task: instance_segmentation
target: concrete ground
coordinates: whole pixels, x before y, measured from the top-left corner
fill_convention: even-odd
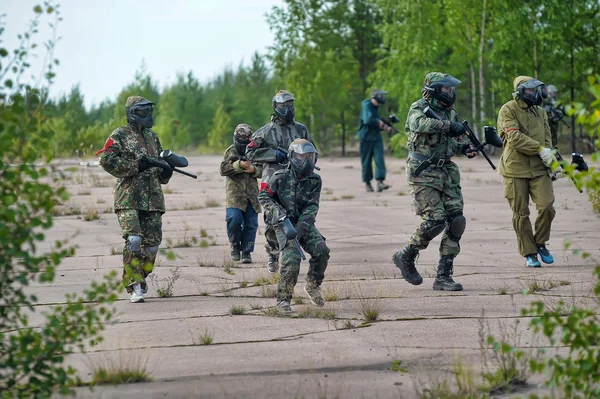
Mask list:
[[[462,251],[455,263],[455,279],[464,285],[464,291],[452,293],[431,290],[438,258],[439,236],[417,261],[425,283],[415,287],[402,280],[390,257],[403,246],[421,220],[414,214],[404,172],[404,160],[387,159],[389,191],[368,194],[362,187],[359,158],[319,159],[324,186],[317,224],[332,251],[323,288],[327,301],[323,315],[332,319],[310,317],[312,308],[303,289],[308,262],[303,262],[296,292],[297,303],[291,318],[272,315],[274,286],[257,284],[274,282],[266,270],[262,215],[253,265],[231,264],[224,220],[225,180],[218,174],[219,156],[191,157],[188,171],[198,173],[198,180],[175,174],[165,191],[168,212],[163,216],[163,247],[171,246],[178,258],[172,262],[161,256],[145,304],[131,304],[123,291],[117,304],[118,321],[106,328],[104,343],[69,358],[84,380],[91,378],[91,371],[102,364],[146,366],[154,382],[78,389],[78,398],[161,398],[165,397],[260,398],[409,398],[418,397],[417,391],[445,379],[453,381],[451,371],[458,359],[479,373],[483,367],[481,336],[508,334],[515,325],[523,348],[540,343],[533,339],[527,320],[519,317],[521,308],[538,299],[552,303],[561,298],[580,303],[590,291],[592,266],[563,248],[564,238],[595,255],[599,255],[600,221],[583,194],[579,194],[568,180],[555,182],[557,215],[548,247],[557,261],[540,269],[527,269],[517,251],[510,210],[503,196],[502,179],[481,159],[459,159],[468,225],[462,241]],[[47,243],[68,238],[77,248],[76,256],[65,259],[53,284],[33,286],[42,311],[63,300],[66,292],[80,292],[110,270],[120,270],[123,243],[115,214],[111,210],[114,178],[98,167],[63,166],[72,197],[62,208],[74,215],[57,217]],[[159,298],[156,288],[165,288],[173,272],[178,273],[170,298]],[[539,390],[540,377],[533,377],[519,395]],[[521,293],[536,284],[553,288],[530,295]],[[365,313],[379,311],[377,321],[367,322]],[[83,215],[99,211],[98,220],[85,221]],[[232,307],[244,307],[244,315],[230,315]],[[203,345],[201,335],[213,337],[212,345]],[[41,316],[32,316],[32,323],[41,323]]]

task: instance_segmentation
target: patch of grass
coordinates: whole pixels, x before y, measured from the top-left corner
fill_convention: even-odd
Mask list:
[[[201,204],[195,203],[188,203],[186,202],[183,207],[183,210],[196,210],[203,209],[203,207]]]
[[[230,309],[230,315],[242,315],[246,313],[246,308],[242,305],[233,305]]]
[[[91,187],[107,187],[113,182],[112,178],[105,179],[95,175],[91,175],[90,179],[90,183]]]
[[[204,238],[208,237],[208,235],[207,231],[203,228],[201,228],[200,231],[200,237]]]
[[[404,191],[400,191],[395,194],[398,196],[406,196],[406,193]]]
[[[460,359],[453,363],[451,371],[454,376],[455,387],[452,387],[449,382],[445,380],[429,383],[421,381],[415,385],[417,387],[417,394],[420,399],[474,399],[485,398],[489,397],[481,392],[480,384],[476,380],[474,370],[470,367],[466,367]]]
[[[53,217],[54,216],[65,216],[80,215],[82,214],[82,210],[80,206],[75,204],[66,204],[68,205],[58,207],[54,207],[51,212]]]
[[[408,372],[408,370],[406,367],[402,366],[402,361],[400,360],[393,360],[387,370],[401,373]]]
[[[111,247],[110,250],[110,255],[121,255],[123,251],[123,249],[116,249],[118,248]]]
[[[384,308],[384,305],[381,298],[368,298],[362,294],[362,291],[356,285],[355,287],[356,296],[359,300],[359,312],[364,318],[366,322],[372,322],[378,320],[383,312]]]
[[[275,317],[283,315],[282,314],[282,312],[276,307],[268,307],[270,308],[262,309],[262,313],[267,316]]]
[[[253,310],[260,310],[264,307],[257,302],[252,302],[254,303],[249,303],[250,309]]]
[[[539,278],[535,275],[525,278],[520,284],[525,294],[534,294],[532,293],[547,291],[554,288],[559,287],[561,283],[552,277]]]
[[[560,286],[566,286],[571,285],[571,281],[565,280],[561,280],[558,282]]]
[[[210,198],[206,200],[205,205],[208,208],[220,207],[221,205],[221,203],[214,199]]]
[[[232,271],[232,269],[235,265],[234,262],[229,259],[225,259],[223,263],[224,272],[230,275],[235,275],[235,272]]]
[[[206,345],[210,345],[213,343],[214,339],[213,340],[213,335],[209,333],[209,332],[206,328],[205,331],[200,335],[199,340],[200,338],[199,344]]]
[[[96,200],[96,204],[104,204],[106,201],[102,198],[97,198]]]
[[[277,294],[277,289],[275,286],[269,285],[262,285],[261,288],[260,292],[260,296],[264,298],[276,298]]]
[[[262,276],[255,280],[254,285],[255,286],[271,285],[276,284],[278,283],[280,279],[280,275],[279,274],[275,274],[271,275],[271,274],[267,276]]]
[[[119,351],[119,360],[116,361],[111,358],[107,358],[96,363],[88,362],[87,366],[92,376],[91,381],[91,385],[108,385],[106,384],[117,385],[127,383],[131,383],[148,382],[152,381],[147,365],[147,358],[142,358],[141,355],[131,355],[126,359],[127,352]]]
[[[215,267],[217,266],[214,260],[197,257],[197,266],[200,267]],[[199,245],[202,246],[202,245],[203,244]]]
[[[156,274],[151,274],[148,278],[151,282],[156,291],[158,296],[162,298],[168,298],[173,297],[173,290],[175,283],[180,277],[180,272],[178,267],[171,270],[169,276],[164,280],[166,284],[163,286],[161,286]]]
[[[67,168],[66,167],[65,171],[73,173],[77,171],[78,169],[78,167],[76,166],[71,166]]]
[[[305,307],[305,308],[298,312],[297,315],[298,318],[315,318],[329,320],[333,320],[337,318],[337,314],[333,309],[329,309],[309,307]]]
[[[169,189],[168,187],[163,189],[163,194],[172,194],[176,192],[170,188]]]
[[[240,282],[240,288],[247,288],[249,283],[247,281],[244,281]]]
[[[91,191],[86,189],[81,189],[80,191],[79,189],[78,195],[83,196],[92,194],[91,193]]]
[[[355,196],[353,195],[342,195],[341,198],[343,200],[351,200],[355,198]]]
[[[176,242],[175,241],[174,243],[172,239],[167,239],[167,245],[171,248],[188,248],[193,246],[198,243],[198,239],[194,236],[192,236],[188,235],[188,230],[184,230],[184,234],[183,236],[178,238]]]
[[[503,284],[503,285],[497,288],[496,291],[498,294],[502,295],[506,295],[511,291],[511,287],[509,285],[505,284]]]
[[[200,242],[199,247],[204,248],[208,248],[210,246],[209,242],[205,239],[201,239]]]
[[[592,205],[593,212],[600,213],[600,187],[596,186],[597,187],[587,187],[588,191],[588,196],[589,200]]]
[[[327,302],[332,302],[337,301],[341,299],[340,290],[338,286],[333,284],[323,284],[322,289],[323,299]]]
[[[307,299],[301,296],[294,296],[292,300],[293,304],[297,305],[301,305],[305,303]]]
[[[355,328],[355,327],[351,320],[345,320],[340,329],[351,329]]]
[[[325,201],[332,201],[334,202],[339,201],[339,198],[335,196],[333,196],[329,198],[324,198]]]
[[[83,220],[86,221],[90,221],[97,220],[100,218],[97,210],[93,208],[88,208],[84,214],[83,215]]]
[[[322,191],[323,195],[331,195],[333,194],[333,190],[328,188],[324,188]]]

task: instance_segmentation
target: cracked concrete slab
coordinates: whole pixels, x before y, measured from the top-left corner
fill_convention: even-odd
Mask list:
[[[420,221],[413,211],[402,160],[387,159],[390,189],[381,193],[365,193],[360,178],[359,159],[319,159],[323,181],[322,201],[317,224],[331,248],[331,257],[322,291],[329,300],[321,316],[332,319],[300,318],[315,313],[302,289],[308,263],[303,261],[295,297],[304,304],[295,304],[292,317],[273,317],[275,280],[266,271],[262,215],[252,265],[229,264],[224,215],[225,180],[217,172],[220,156],[189,157],[192,172],[202,171],[197,181],[176,174],[166,188],[167,213],[163,217],[163,247],[170,245],[177,256],[173,261],[160,254],[155,274],[160,287],[175,269],[181,274],[174,285],[172,298],[159,298],[152,283],[145,304],[130,304],[124,292],[116,303],[117,320],[106,328],[104,343],[67,358],[85,380],[90,378],[90,369],[104,362],[140,362],[147,365],[154,382],[113,387],[78,388],[78,397],[102,398],[227,397],[290,397],[417,398],[417,388],[451,376],[452,363],[460,358],[479,372],[483,366],[480,348],[482,321],[487,333],[498,335],[517,322],[524,347],[535,342],[525,320],[520,318],[520,309],[535,300],[555,301],[560,298],[583,302],[590,289],[591,265],[563,248],[565,237],[578,247],[598,255],[600,238],[600,220],[584,197],[566,181],[555,182],[557,216],[549,246],[557,261],[538,270],[527,269],[517,252],[510,210],[503,196],[501,177],[490,170],[484,159],[460,160],[467,227],[455,265],[455,279],[464,285],[465,291],[450,293],[431,290],[438,258],[439,237],[420,256],[417,267],[424,277],[424,284],[415,287],[402,280],[390,257],[403,246]],[[66,186],[73,195],[67,206],[98,210],[100,219],[85,222],[81,215],[59,216],[40,250],[49,249],[57,239],[67,239],[78,248],[75,256],[64,260],[53,284],[34,284],[31,289],[41,300],[30,320],[34,326],[44,322],[40,313],[64,301],[64,293],[81,291],[110,270],[120,270],[120,254],[123,243],[115,215],[111,211],[113,178],[98,168],[83,168],[67,174]],[[538,377],[532,377],[530,385],[518,395],[540,392]],[[363,309],[380,309],[378,320],[366,321]],[[214,338],[212,345],[202,345],[199,336],[205,332]],[[233,306],[244,306],[245,315],[230,316]],[[535,286],[545,288],[527,295],[522,292]],[[394,361],[401,365],[400,371],[387,370]]]

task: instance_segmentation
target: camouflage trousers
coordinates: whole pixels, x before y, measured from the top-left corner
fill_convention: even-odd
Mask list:
[[[453,218],[463,215],[463,200],[460,183],[460,173],[457,165],[452,162],[447,162],[442,168],[434,167],[427,168],[416,177],[412,177],[412,173],[419,163],[412,161],[407,163],[407,170],[409,189],[413,197],[414,212],[424,220],[409,239],[409,244],[417,247],[421,250],[427,248],[430,242],[435,236],[432,232],[444,226],[439,252],[440,257],[456,257],[460,251],[459,239],[449,234],[449,223]]]
[[[122,235],[125,240],[125,245],[123,251],[123,282],[128,292],[132,292],[132,285],[139,282],[145,285],[145,278],[152,272],[156,257],[156,251],[151,251],[150,248],[157,250],[162,240],[162,212],[153,211],[149,212],[132,209],[116,210],[117,217],[121,228]],[[132,251],[129,247],[127,238],[132,235],[143,237],[141,251]]]
[[[320,286],[324,278],[328,262],[330,250],[326,245],[325,239],[320,233],[317,228],[313,225],[309,231],[299,240],[301,246],[308,255],[310,255],[309,266],[306,276],[307,285]],[[281,259],[280,280],[278,284],[277,301],[291,301],[294,289],[298,279],[300,270],[301,257],[294,241],[289,239],[285,244],[281,251]]]

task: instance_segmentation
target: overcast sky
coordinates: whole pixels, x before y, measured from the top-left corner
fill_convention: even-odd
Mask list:
[[[255,50],[263,54],[274,39],[264,16],[274,6],[283,2],[275,0],[62,0],[60,7],[63,20],[58,26],[59,40],[55,54],[61,61],[52,90],[53,95],[67,92],[73,84],[79,82],[87,104],[97,103],[106,98],[114,99],[122,87],[132,81],[135,70],[145,61],[151,74],[159,83],[161,87],[174,80],[177,72],[186,72],[190,70],[203,82],[216,75],[226,66],[236,67],[241,61],[247,64]],[[23,0],[1,0],[0,14],[5,14],[6,28],[3,45],[12,50],[17,42],[16,34],[24,31],[33,14],[33,6],[43,1]],[[44,24],[38,36],[38,42],[49,37],[49,28]],[[40,50],[39,59],[44,56]]]

